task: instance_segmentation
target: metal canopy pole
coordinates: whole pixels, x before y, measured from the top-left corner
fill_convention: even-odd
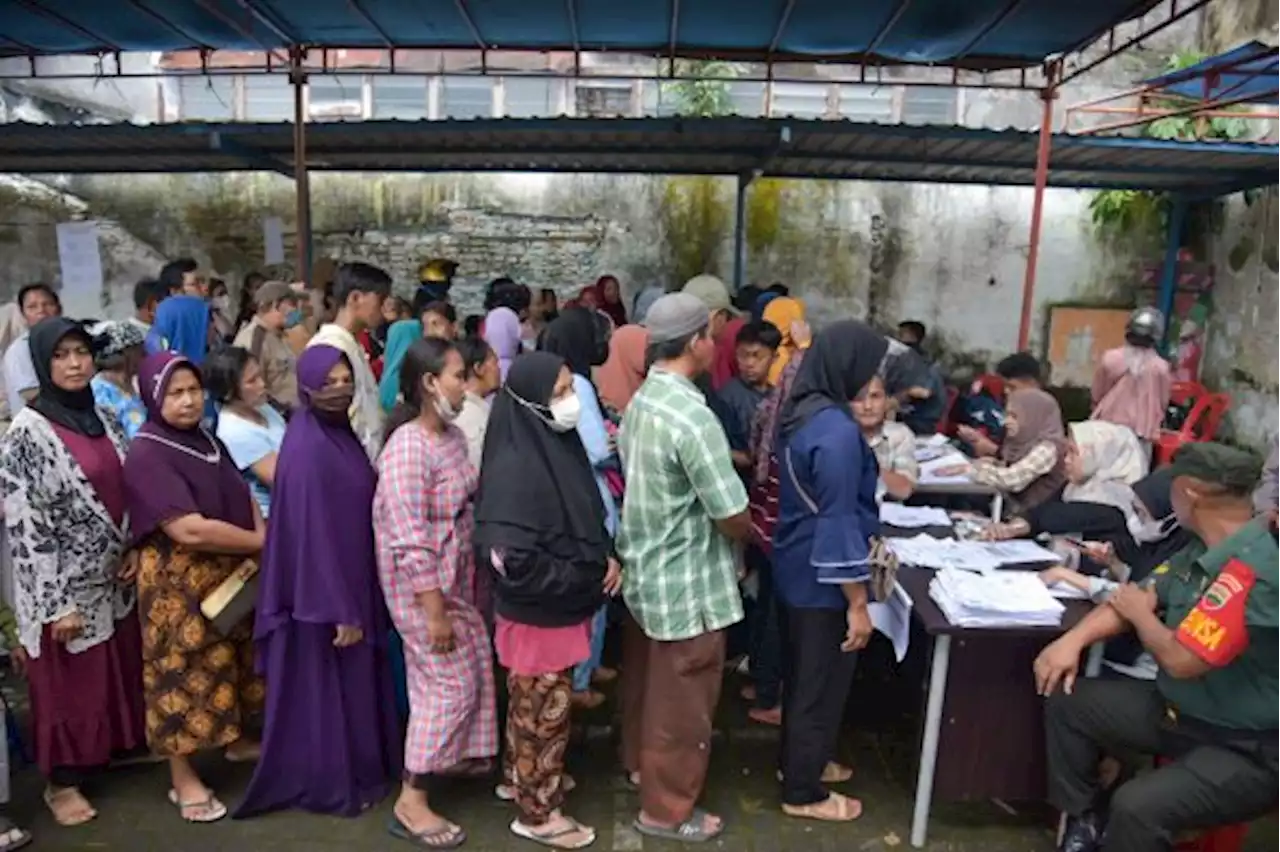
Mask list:
[[[309,176],[306,148],[306,94],[307,77],[303,69],[301,54],[294,52],[290,77],[294,90],[294,165],[296,212],[296,245],[298,269],[296,279],[311,284],[312,254],[311,212]]]
[[[1178,259],[1189,202],[1185,196],[1177,195],[1172,200],[1158,296],[1158,307],[1165,319],[1165,339],[1161,342],[1163,350],[1167,345],[1168,333],[1172,326],[1172,322],[1178,278],[1177,271]]]
[[[1017,348],[1020,352],[1028,349],[1034,296],[1036,272],[1041,234],[1044,194],[1046,189],[1052,140],[1053,107],[1057,94],[1056,82],[1060,75],[1060,63],[1056,61],[1045,66],[1046,86],[1041,92],[1042,104],[1042,115],[1034,181],[1034,191],[1026,269],[1025,270]]]
[[[734,249],[733,290],[738,293],[745,285],[745,277],[747,258],[746,231],[747,197],[748,189],[754,178],[754,171],[739,172],[737,179],[735,213],[733,241]]]

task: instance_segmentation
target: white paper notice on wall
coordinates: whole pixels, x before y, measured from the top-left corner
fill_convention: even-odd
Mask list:
[[[56,224],[56,235],[62,282],[61,295],[65,313],[75,316],[96,316],[101,310],[104,285],[104,275],[99,246],[98,225],[96,221],[75,221]]]
[[[263,217],[262,221],[264,245],[264,262],[268,265],[283,264],[285,260],[284,241],[284,228],[282,220],[278,217]]]

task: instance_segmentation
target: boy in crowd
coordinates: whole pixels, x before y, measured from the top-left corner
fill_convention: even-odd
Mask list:
[[[781,344],[781,332],[769,322],[758,321],[744,324],[735,337],[738,375],[729,380],[718,392],[720,398],[719,413],[729,442],[735,466],[740,470],[748,469],[752,463],[748,448],[752,421],[757,407],[770,390],[768,376],[778,348]]]
[[[434,301],[423,306],[420,319],[422,324],[424,337],[433,337],[451,341],[457,339],[457,314],[456,309],[451,303],[442,301]]]

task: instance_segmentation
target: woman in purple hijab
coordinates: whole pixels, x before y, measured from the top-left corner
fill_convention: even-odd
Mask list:
[[[497,307],[489,312],[485,319],[483,337],[498,357],[501,377],[504,382],[512,362],[521,350],[521,326],[519,315],[510,307]]]
[[[189,823],[218,821],[228,812],[194,770],[189,758],[198,751],[224,747],[227,760],[255,760],[259,746],[246,736],[262,704],[265,689],[253,670],[250,618],[245,618],[225,635],[202,615],[200,602],[263,548],[265,524],[245,483],[225,447],[202,426],[205,394],[199,370],[187,357],[163,351],[144,358],[139,371],[139,390],[149,415],[131,444],[124,465],[124,486],[137,571],[147,741],[154,753],[169,759],[172,786],[167,799]]]
[[[323,345],[307,349],[296,364],[302,405],[290,420],[278,458],[272,496],[272,511],[262,562],[254,634],[259,670],[270,685],[261,758],[236,818],[287,808],[354,817],[386,796],[400,770],[402,743],[387,652],[390,625],[377,576],[372,521],[376,474],[350,425],[347,413],[355,390],[351,368],[341,350]]]

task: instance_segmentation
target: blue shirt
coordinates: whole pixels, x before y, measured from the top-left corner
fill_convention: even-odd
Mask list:
[[[774,540],[774,589],[785,605],[795,608],[844,609],[848,604],[840,585],[870,580],[868,560],[870,536],[880,533],[879,515],[875,497],[879,466],[847,408],[832,407],[818,413],[793,434],[779,455],[779,515]]]
[[[756,410],[760,403],[767,396],[768,389],[759,389],[747,384],[741,377],[734,377],[718,391],[720,405],[715,410],[724,428],[731,450],[746,452],[748,449],[751,427]]]
[[[91,380],[91,387],[96,405],[110,414],[122,428],[127,438],[131,441],[148,418],[145,406],[138,394],[128,394],[113,382],[100,375],[95,375]]]
[[[225,444],[234,463],[245,479],[255,500],[258,504],[264,518],[270,517],[271,489],[254,472],[252,467],[264,458],[279,452],[286,429],[286,423],[282,416],[269,405],[263,404],[256,409],[266,422],[264,426],[241,417],[228,410],[220,412],[217,423],[217,437]]]
[[[618,523],[618,510],[603,472],[610,467],[618,468],[617,455],[610,447],[607,429],[594,386],[588,378],[575,373],[572,377],[573,387],[579,399],[581,411],[577,432],[594,472],[597,485],[604,505],[606,530],[611,537],[616,534]]]

